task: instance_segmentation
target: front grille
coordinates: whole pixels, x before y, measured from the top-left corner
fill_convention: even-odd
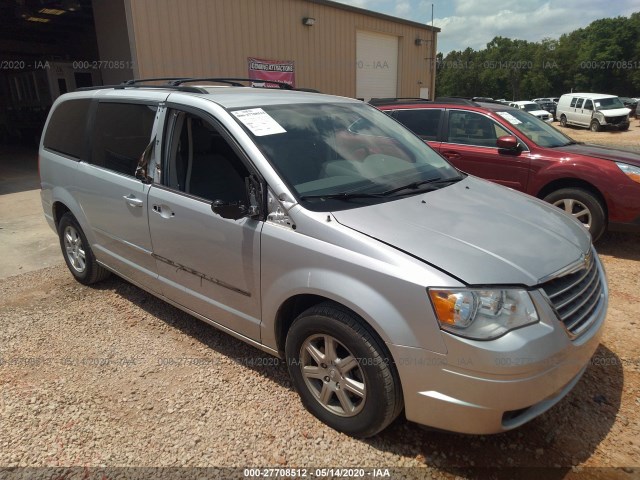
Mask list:
[[[627,117],[625,114],[624,116],[610,117],[606,117],[607,123],[616,125],[621,123],[625,122],[625,121]]]
[[[585,268],[573,273],[546,282],[542,287],[556,313],[572,336],[576,337],[585,332],[596,318],[595,312],[603,295],[603,287],[597,265],[590,253],[585,263]]]

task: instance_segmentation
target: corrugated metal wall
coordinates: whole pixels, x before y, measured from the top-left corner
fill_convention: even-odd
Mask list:
[[[428,28],[420,28],[330,6],[301,0],[124,0],[127,10],[130,37],[136,77],[141,78],[172,76],[247,76],[247,57],[295,61],[296,86],[318,89],[323,92],[354,97],[356,85],[356,30],[364,30],[399,36],[398,96],[418,96],[420,87],[429,87],[433,93],[433,62],[435,42],[430,41],[416,47],[415,38],[431,40],[434,35]],[[316,18],[316,25],[309,27],[302,24],[303,16]]]

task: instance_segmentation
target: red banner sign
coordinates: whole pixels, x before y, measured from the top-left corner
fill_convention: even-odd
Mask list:
[[[268,60],[248,57],[248,73],[249,78],[266,82],[266,86],[272,88],[278,88],[277,84],[269,84],[268,81],[274,81],[285,83],[295,88],[295,66],[293,61],[288,61]]]

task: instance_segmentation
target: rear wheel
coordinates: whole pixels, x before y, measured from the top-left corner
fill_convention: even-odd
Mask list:
[[[311,308],[301,314],[294,322],[287,336],[285,350],[290,375],[305,407],[316,417],[334,429],[356,437],[368,437],[376,434],[389,425],[399,415],[403,405],[400,383],[394,367],[384,350],[382,342],[353,314],[330,303],[326,303]]]
[[[58,231],[62,252],[66,263],[69,269],[77,281],[86,285],[92,284],[102,280],[108,277],[110,272],[102,267],[98,264],[86,238],[82,230],[74,216],[70,212],[66,212],[61,218],[58,225]]]
[[[606,217],[604,212],[604,208],[598,198],[590,192],[586,190],[577,188],[564,188],[551,193],[544,198],[544,200],[563,210],[568,214],[571,215],[579,221],[589,230],[594,241],[595,241],[604,233],[606,225]]]
[[[601,126],[598,120],[592,120],[591,124],[590,125],[590,130],[593,132],[598,132],[601,130]]]
[[[567,119],[565,115],[563,113],[560,118],[560,123],[562,127],[567,127]]]

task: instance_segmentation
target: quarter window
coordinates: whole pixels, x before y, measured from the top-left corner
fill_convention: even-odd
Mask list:
[[[437,109],[410,109],[405,110],[400,110],[396,111],[396,119],[423,139],[433,141],[437,140],[440,121],[443,110]]]
[[[44,139],[43,146],[48,149],[80,159],[86,156],[86,147],[85,136],[87,125],[88,113],[91,101],[88,99],[80,99],[78,100],[68,100],[58,105],[52,114]]]
[[[99,103],[93,133],[91,163],[117,172],[133,176],[140,158],[151,139],[151,134],[155,118],[156,107],[142,104],[112,103]]]

